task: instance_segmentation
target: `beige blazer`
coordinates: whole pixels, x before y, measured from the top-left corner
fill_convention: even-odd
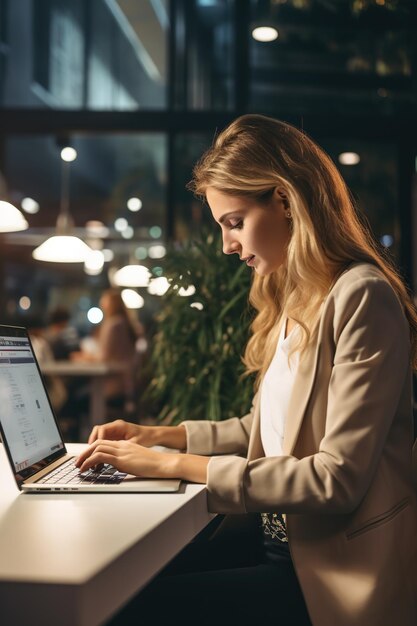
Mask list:
[[[392,288],[378,269],[362,262],[352,266],[339,277],[324,303],[311,346],[301,359],[290,402],[284,439],[284,456],[265,458],[260,436],[260,414],[258,396],[249,415],[220,422],[185,422],[189,452],[214,456],[208,464],[208,503],[210,511],[222,513],[286,512],[289,543],[294,564],[314,626],[417,626],[417,505],[411,477],[412,411],[409,328],[401,306]]]

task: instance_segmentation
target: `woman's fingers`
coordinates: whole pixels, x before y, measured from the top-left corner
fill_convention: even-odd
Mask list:
[[[99,445],[105,442],[105,440],[97,439],[85,450],[79,455],[75,462],[76,467],[81,467],[81,466],[86,459],[91,456]],[[105,443],[109,443],[111,442],[107,442]]]
[[[106,463],[116,466],[119,449],[117,445],[112,442],[102,442],[86,451],[87,452],[91,451],[91,453],[86,456],[84,455],[83,459],[79,458],[77,464],[81,472],[83,472],[94,466]]]
[[[97,426],[97,425],[93,427],[93,429],[90,434],[88,440],[88,444],[91,444],[100,437],[98,436],[99,426]]]
[[[93,455],[88,458],[80,467],[80,472],[82,473],[86,471],[91,468],[101,464],[106,464],[115,465],[116,461],[116,457],[112,453],[101,451],[96,451]]]
[[[109,463],[121,471],[138,476],[143,476],[156,477],[165,475],[166,469],[165,455],[159,452],[154,451],[133,442],[124,440],[105,440],[99,439],[94,442],[80,455],[76,461],[76,466],[83,472],[95,466],[105,463]]]
[[[95,425],[89,437],[88,442],[90,444],[99,439],[114,440],[121,440],[125,439],[128,433],[130,424],[129,424],[123,420],[119,419],[110,423],[101,425]]]

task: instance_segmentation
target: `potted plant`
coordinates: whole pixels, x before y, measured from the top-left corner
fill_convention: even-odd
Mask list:
[[[162,308],[156,319],[157,330],[155,335],[150,363],[152,370],[152,378],[145,394],[156,406],[159,419],[167,423],[175,424],[185,419],[223,420],[233,416],[243,415],[249,410],[253,388],[253,377],[244,375],[244,368],[241,358],[248,337],[252,313],[247,302],[250,285],[250,273],[247,267],[236,259],[224,256],[220,237],[210,234],[173,248],[166,255],[164,271],[170,285],[163,298]]]

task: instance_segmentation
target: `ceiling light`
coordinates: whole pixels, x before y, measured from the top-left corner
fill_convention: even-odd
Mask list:
[[[128,225],[126,228],[121,231],[121,236],[126,239],[130,239],[133,238],[134,234],[134,230],[132,226]]]
[[[114,256],[114,253],[112,249],[104,248],[102,251],[104,259],[105,262],[109,262],[113,260]]]
[[[76,158],[77,154],[73,148],[67,147],[61,151],[62,164],[61,175],[61,198],[60,211],[57,219],[56,228],[56,235],[50,237],[33,251],[32,255],[34,259],[47,262],[70,263],[79,263],[84,262],[92,250],[86,243],[79,238],[71,235],[73,224],[69,210],[69,188],[70,162]]]
[[[278,32],[276,28],[268,26],[260,26],[252,29],[252,36],[256,41],[263,42],[270,42],[276,40],[278,37]]]
[[[144,300],[142,296],[135,291],[131,289],[122,289],[121,296],[126,307],[130,309],[138,309],[144,307]]]
[[[49,238],[34,250],[32,254],[33,258],[40,261],[68,263],[79,262],[84,262],[92,251],[82,240],[75,236],[57,235]]]
[[[161,245],[154,245],[150,246],[148,251],[149,255],[150,258],[154,259],[158,259],[163,258],[166,254],[166,250],[165,246]]]
[[[0,201],[0,232],[13,232],[20,231],[24,230],[28,228],[28,223],[21,212],[15,207],[11,204],[4,201]]]
[[[128,221],[124,218],[117,218],[114,223],[114,227],[116,231],[121,232],[129,226]]]
[[[61,159],[66,162],[70,162],[74,161],[77,157],[77,153],[75,149],[69,146],[65,147],[61,150]]]
[[[139,260],[143,260],[147,258],[148,254],[146,247],[142,246],[138,246],[140,247],[137,247],[134,254],[135,254],[135,257]]]
[[[394,239],[392,235],[386,234],[387,235],[383,235],[380,240],[383,246],[387,248],[392,246],[394,242]]]
[[[338,158],[339,162],[340,163],[344,165],[355,165],[359,163],[360,161],[360,155],[354,152],[344,152],[340,154],[339,154]]]
[[[97,324],[101,322],[102,321],[104,316],[102,310],[97,307],[93,307],[88,310],[87,315],[88,320],[93,324]]]
[[[29,197],[26,197],[22,199],[21,203],[21,207],[26,213],[31,214],[37,214],[40,208],[39,203],[33,199]]]
[[[148,287],[148,291],[151,295],[155,295],[160,296],[164,295],[168,289],[169,289],[170,285],[166,277],[161,276],[157,278],[152,279]]]
[[[99,250],[91,250],[84,262],[84,270],[87,275],[99,275],[103,269],[104,263],[105,258],[103,252]]]
[[[133,197],[128,199],[127,203],[127,207],[131,212],[135,212],[139,211],[142,207],[142,202],[139,198],[135,197]]]
[[[153,226],[149,229],[149,233],[152,238],[157,239],[162,236],[162,231],[160,227],[158,226]]]
[[[140,265],[133,264],[131,265],[127,265],[116,271],[113,277],[113,281],[117,286],[132,287],[148,287],[151,275],[147,267]]]
[[[19,305],[22,310],[27,310],[30,308],[31,304],[31,299],[27,296],[22,296],[19,300]]]

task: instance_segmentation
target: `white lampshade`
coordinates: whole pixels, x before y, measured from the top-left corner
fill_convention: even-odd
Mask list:
[[[151,277],[149,270],[145,266],[132,264],[133,265],[126,265],[120,269],[114,274],[113,281],[117,286],[132,287],[147,287]]]
[[[91,248],[80,239],[74,236],[63,236],[57,235],[49,238],[33,251],[32,255],[36,260],[65,263],[84,262],[92,252]]]
[[[0,232],[14,232],[24,230],[28,228],[28,223],[21,212],[15,207],[11,204],[4,201],[0,201]]]

